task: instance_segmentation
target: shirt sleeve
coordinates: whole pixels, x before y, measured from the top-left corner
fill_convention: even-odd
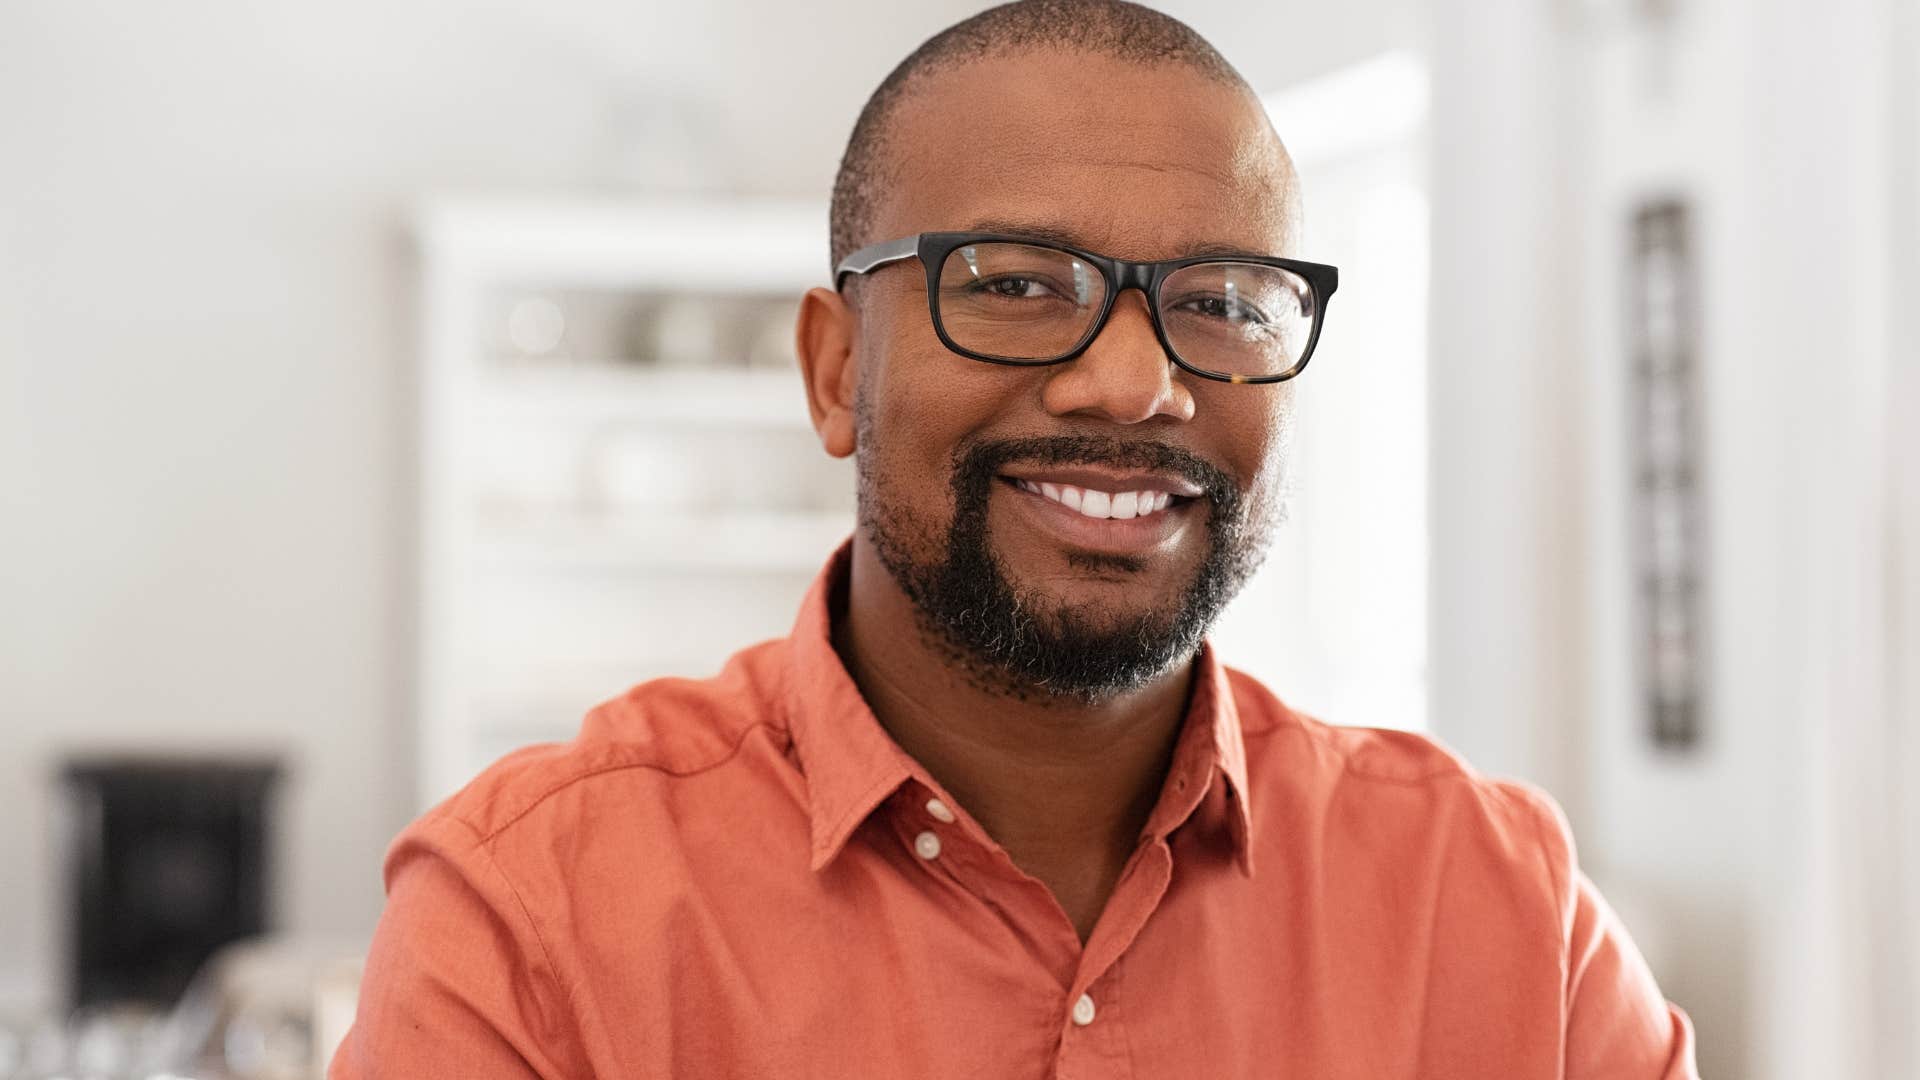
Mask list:
[[[1698,1080],[1692,1026],[1684,1010],[1665,1000],[1628,932],[1584,873],[1576,870],[1568,946],[1566,1077],[1571,1080],[1593,1077],[1644,1077],[1662,1080]]]
[[[372,943],[362,979],[355,1020],[331,1062],[328,1080],[421,1080],[443,1077],[465,1080],[549,1080],[590,1075],[577,1058],[578,1049],[560,983],[534,922],[480,836],[459,820],[442,815],[419,820],[398,838],[386,860],[387,902]]]
[[[1533,806],[1554,887],[1561,898],[1564,969],[1564,1077],[1573,1080],[1698,1080],[1692,1024],[1685,1011],[1665,999],[1629,932],[1578,865],[1571,830],[1559,806],[1543,792],[1525,785],[1509,784],[1508,789]]]

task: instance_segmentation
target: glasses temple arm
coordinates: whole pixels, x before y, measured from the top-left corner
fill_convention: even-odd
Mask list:
[[[836,266],[834,272],[835,289],[839,288],[848,274],[864,274],[883,265],[915,257],[918,251],[919,236],[912,236],[869,246],[851,253]]]

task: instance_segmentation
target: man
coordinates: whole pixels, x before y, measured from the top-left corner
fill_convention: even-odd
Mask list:
[[[516,753],[407,830],[388,857],[389,904],[368,962],[357,1024],[332,1065],[336,1080],[364,1077],[1692,1077],[1690,1024],[1663,1000],[1629,938],[1578,869],[1564,820],[1544,794],[1483,777],[1415,734],[1325,727],[1219,663],[1202,636],[1254,567],[1281,512],[1293,396],[1336,284],[1332,268],[1297,259],[1298,183],[1254,93],[1211,47],[1174,19],[1112,0],[1042,0],[992,9],[931,39],[885,81],[857,122],[833,198],[834,286],[805,296],[797,336],[810,411],[826,451],[858,462],[860,527],[819,578],[790,637],[740,652],[715,679],[648,682],[592,711],[574,743]]]

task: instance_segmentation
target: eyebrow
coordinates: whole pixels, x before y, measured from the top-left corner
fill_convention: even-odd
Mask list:
[[[1083,237],[1071,228],[1043,222],[1019,221],[1008,219],[983,219],[974,221],[962,231],[1006,234],[1090,251],[1094,248],[1085,242]],[[1214,241],[1209,241],[1189,245],[1180,257],[1259,255],[1258,251],[1245,245]]]

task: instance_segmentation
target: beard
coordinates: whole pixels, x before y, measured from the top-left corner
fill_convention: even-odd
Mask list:
[[[1278,500],[1267,513],[1255,513],[1228,475],[1190,452],[1161,442],[1076,435],[977,441],[956,447],[952,460],[953,517],[943,528],[925,520],[889,487],[878,455],[865,394],[857,403],[858,520],[883,565],[914,606],[922,636],[977,688],[1026,701],[1061,699],[1096,704],[1139,689],[1196,654],[1208,629],[1263,561],[1267,540],[1284,513]],[[1043,465],[1095,464],[1176,473],[1202,488],[1206,508],[1206,547],[1192,578],[1167,605],[1127,611],[1058,601],[1011,581],[991,542],[988,526],[989,499],[1003,469],[1016,462]],[[1068,552],[1070,566],[1108,573],[1139,573],[1146,565],[1133,557]]]

